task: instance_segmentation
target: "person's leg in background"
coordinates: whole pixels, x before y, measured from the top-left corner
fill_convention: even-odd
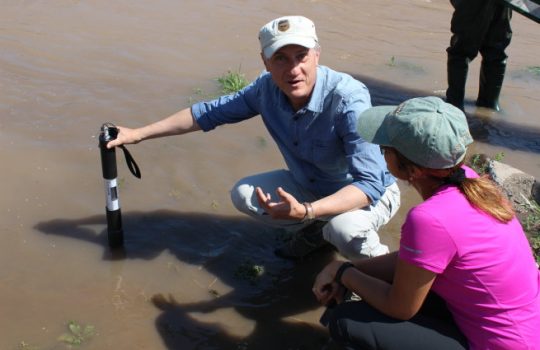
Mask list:
[[[449,47],[447,49],[447,75],[448,85],[446,93],[446,101],[464,111],[464,102],[466,83],[468,73],[469,63],[477,56],[490,26],[493,11],[491,2],[495,0],[450,0],[454,10],[451,21],[451,30],[452,34]]]
[[[482,60],[480,72],[479,91],[476,105],[480,107],[484,107],[499,111],[500,109],[498,102],[505,74],[507,58],[505,51],[510,43],[512,36],[512,32],[510,24],[512,13],[511,9],[496,1],[492,1],[492,20],[480,50]]]

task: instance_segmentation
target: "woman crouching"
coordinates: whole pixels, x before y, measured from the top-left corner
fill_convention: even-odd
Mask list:
[[[398,106],[379,106],[366,111],[359,117],[358,132],[366,141],[379,144],[392,174],[415,188],[425,201],[410,210],[402,227],[399,251],[387,255],[353,262],[334,261],[325,267],[316,278],[313,290],[318,300],[325,305],[342,302],[327,312],[329,332],[332,338],[349,349],[540,349],[540,273],[535,263],[529,243],[508,201],[494,183],[463,165],[467,148],[473,141],[463,112],[436,97],[410,99]],[[341,302],[346,289],[355,293],[362,301]]]

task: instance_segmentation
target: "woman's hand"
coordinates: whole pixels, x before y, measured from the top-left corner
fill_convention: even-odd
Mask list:
[[[335,276],[338,269],[345,262],[336,260],[328,264],[317,276],[314,283],[313,289],[312,290],[320,304],[327,306],[332,304],[342,302],[346,289],[335,281]]]

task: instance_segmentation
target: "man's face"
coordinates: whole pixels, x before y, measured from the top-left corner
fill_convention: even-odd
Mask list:
[[[314,49],[309,49],[299,45],[288,45],[281,48],[268,59],[263,58],[264,63],[267,71],[271,73],[272,79],[288,98],[294,110],[298,110],[307,104],[313,90],[316,80],[316,75],[319,58],[319,51]]]

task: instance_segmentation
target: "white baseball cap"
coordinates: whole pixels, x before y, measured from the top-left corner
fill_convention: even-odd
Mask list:
[[[285,16],[273,20],[262,27],[259,32],[259,40],[261,45],[261,49],[265,57],[269,58],[278,50],[284,46],[294,44],[309,48],[314,48],[318,42],[314,23],[308,18],[301,16]]]

